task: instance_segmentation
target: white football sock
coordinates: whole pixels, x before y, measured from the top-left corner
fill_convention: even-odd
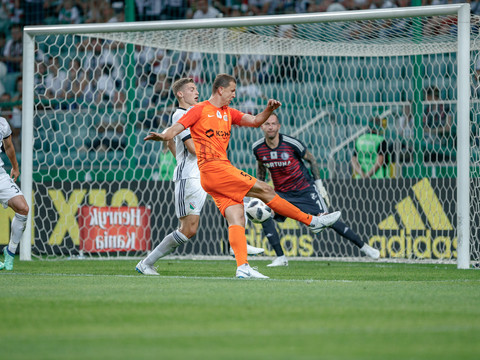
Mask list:
[[[147,257],[143,262],[146,265],[152,266],[159,259],[168,255],[174,251],[174,249],[188,241],[188,238],[178,230],[176,230],[166,236],[161,242]]]
[[[8,246],[8,251],[13,254],[15,254],[19,243],[20,243],[21,238],[25,229],[28,216],[23,215],[16,213],[13,220],[11,225],[11,229],[10,240]]]

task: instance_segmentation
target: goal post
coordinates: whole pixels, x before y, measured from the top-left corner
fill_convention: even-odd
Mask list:
[[[169,21],[24,27],[24,38],[21,184],[35,220],[28,223],[21,245],[20,259],[68,257],[83,255],[142,255],[177,225],[172,204],[171,170],[175,164],[159,144],[144,144],[141,136],[164,126],[176,104],[168,86],[181,75],[196,79],[202,101],[208,98],[213,79],[218,72],[230,72],[238,78],[237,97],[233,106],[245,112],[255,112],[264,106],[267,98],[278,98],[284,104],[278,111],[285,134],[296,134],[316,156],[336,207],[345,214],[344,221],[358,231],[363,239],[382,249],[382,257],[394,260],[434,261],[455,261],[458,268],[465,269],[480,259],[480,246],[470,232],[479,215],[471,212],[470,191],[476,182],[469,169],[479,167],[472,159],[470,145],[476,141],[470,122],[470,114],[479,112],[477,99],[472,98],[470,88],[479,46],[472,28],[469,3],[451,5],[307,14]],[[82,245],[88,226],[79,224],[82,207],[117,208],[122,207],[140,207],[150,214],[151,245],[132,249],[122,248],[126,241],[111,237],[113,251],[88,252]],[[391,132],[392,179],[353,180],[349,160],[353,153],[353,141],[345,141],[367,125],[369,119],[382,113],[388,126],[385,137]],[[288,256],[328,258],[356,258],[359,250],[330,231],[316,239],[295,224],[288,222],[279,226]],[[208,200],[199,232],[178,254],[215,256],[227,254],[225,223]],[[233,128],[230,149],[232,163],[250,173],[256,173],[251,146],[262,134],[258,129]],[[426,108],[444,109],[453,131],[437,144],[424,139],[422,123]],[[247,237],[251,245],[269,247],[259,227],[249,224]],[[409,139],[399,128],[400,119],[415,101]],[[412,19],[419,19],[421,38],[401,27],[414,23]],[[435,88],[439,97],[431,99],[423,96],[424,88]],[[335,170],[331,172],[327,162],[333,149]],[[104,132],[114,134],[116,143],[104,141]],[[430,151],[435,151],[437,162],[423,156]]]

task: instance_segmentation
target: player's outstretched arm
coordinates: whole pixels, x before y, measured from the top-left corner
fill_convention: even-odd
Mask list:
[[[161,133],[154,132],[150,132],[144,139],[145,141],[149,140],[158,141],[167,141],[172,139],[182,131],[186,128],[183,125],[179,123],[175,123],[175,124],[167,128]]]
[[[16,182],[20,174],[19,167],[16,157],[16,155],[14,147],[11,136],[8,137],[4,139],[3,140],[3,144],[5,151],[5,153],[9,159],[12,166],[12,168],[10,174],[11,178]]]
[[[266,179],[267,170],[262,161],[257,161],[257,179],[263,181],[267,180]]]
[[[273,112],[275,110],[281,106],[281,102],[273,99],[269,99],[266,108],[260,113],[255,116],[249,114],[245,114],[241,119],[240,126],[254,127],[258,127],[262,125],[268,118]]]

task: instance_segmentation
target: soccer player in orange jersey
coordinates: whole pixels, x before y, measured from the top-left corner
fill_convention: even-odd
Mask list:
[[[234,251],[237,264],[236,277],[241,278],[269,278],[250,267],[247,260],[244,209],[243,200],[245,196],[258,198],[264,202],[276,213],[296,220],[308,225],[313,232],[318,232],[336,222],[341,215],[339,211],[314,217],[305,213],[276,194],[271,186],[236,168],[229,162],[226,151],[229,142],[232,125],[258,127],[263,124],[274,111],[281,106],[280,101],[269,99],[266,108],[256,116],[244,113],[229,107],[230,102],[235,98],[236,84],[235,78],[227,74],[220,74],[215,78],[212,88],[212,94],[209,100],[201,102],[193,107],[176,123],[166,129],[161,133],[152,132],[143,140],[168,141],[186,128],[190,128],[191,135],[194,141],[200,173],[201,184],[205,191],[211,195],[220,211],[227,221],[229,228],[229,242]]]

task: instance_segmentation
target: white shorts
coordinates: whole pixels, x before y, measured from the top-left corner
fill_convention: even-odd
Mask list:
[[[182,218],[188,215],[200,215],[206,199],[207,194],[202,187],[199,178],[193,178],[189,179],[183,179],[175,181],[175,210],[177,218]]]
[[[8,208],[8,201],[12,198],[19,195],[23,195],[22,191],[9,175],[0,167],[0,203],[5,209]]]

